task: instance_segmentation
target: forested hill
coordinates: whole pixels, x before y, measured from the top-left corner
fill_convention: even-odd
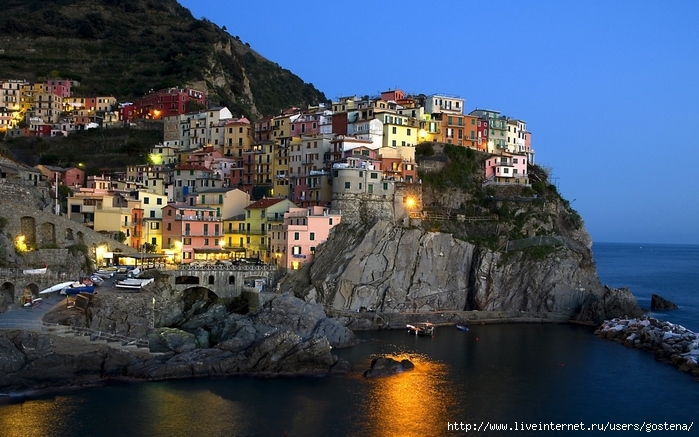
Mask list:
[[[80,95],[113,95],[120,100],[134,100],[152,89],[180,86],[206,87],[213,103],[228,106],[234,113],[254,118],[261,115],[272,115],[289,106],[302,106],[327,101],[324,94],[288,70],[262,57],[236,36],[233,29],[220,28],[211,21],[195,19],[189,11],[174,0],[3,0],[0,30],[0,79],[22,79],[40,81],[52,78],[67,78],[77,80],[82,84],[74,93]]]

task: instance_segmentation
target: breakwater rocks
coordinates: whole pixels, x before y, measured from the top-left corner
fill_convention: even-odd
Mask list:
[[[615,319],[604,322],[595,332],[597,336],[616,341],[625,345],[653,353],[657,360],[673,364],[682,371],[689,373],[699,378],[699,335],[681,326],[649,317],[636,319]]]

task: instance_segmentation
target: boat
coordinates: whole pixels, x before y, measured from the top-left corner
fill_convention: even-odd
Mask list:
[[[470,329],[465,325],[461,324],[457,324],[455,325],[458,330],[464,331],[468,331]]]
[[[89,279],[93,284],[95,286],[100,286],[104,283],[104,279],[97,275],[93,274]]]
[[[93,285],[88,286],[83,284],[79,282],[75,282],[61,290],[60,294],[67,295],[76,295],[80,293],[95,294],[95,289]]]
[[[28,274],[32,275],[37,274],[44,274],[47,272],[47,268],[45,267],[37,269],[24,269],[23,272],[24,274]]]
[[[116,270],[115,268],[102,268],[104,269],[99,269],[92,274],[103,279],[108,279],[112,277],[115,274]]]
[[[435,328],[433,324],[428,322],[420,323],[415,325],[407,324],[407,332],[410,334],[426,336],[433,336],[434,332],[434,328]]]
[[[151,283],[155,280],[153,278],[143,279],[128,278],[123,280],[116,281],[115,287],[119,288],[137,290],[142,289],[146,285]]]
[[[72,282],[74,281],[67,281],[69,282],[64,282],[57,284],[54,285],[39,292],[39,294],[47,294],[53,292],[62,290],[67,287],[74,283]]]

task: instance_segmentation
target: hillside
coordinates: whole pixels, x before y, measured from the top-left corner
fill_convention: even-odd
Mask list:
[[[187,85],[199,89],[206,87],[213,105],[225,105],[235,113],[251,117],[275,114],[281,109],[327,101],[324,94],[289,71],[259,55],[246,44],[209,21],[195,19],[188,10],[173,0],[5,0],[0,18],[0,70],[3,79],[23,79],[35,81],[57,78],[67,78],[79,81],[81,86],[73,91],[78,95],[113,95],[120,100],[133,100],[153,89]]]

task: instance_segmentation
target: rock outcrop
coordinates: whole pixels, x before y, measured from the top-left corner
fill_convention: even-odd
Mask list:
[[[614,319],[607,321],[596,330],[595,334],[603,338],[610,339],[627,346],[653,353],[658,360],[672,364],[684,372],[690,373],[695,377],[699,376],[699,336],[695,333],[682,326],[648,317],[644,317],[640,319]]]
[[[668,300],[667,300],[660,296],[652,293],[651,300],[651,310],[670,310],[680,308],[676,304]]]
[[[356,341],[353,333],[336,321],[327,318],[319,305],[307,303],[289,295],[281,295],[267,302],[258,312],[244,315],[222,311],[219,305],[211,305],[208,312],[219,314],[221,318],[207,317],[199,318],[217,326],[199,324],[196,317],[177,326],[152,329],[148,335],[152,348],[159,353],[153,354],[139,350],[127,350],[90,342],[83,338],[77,339],[24,331],[0,331],[0,393],[57,387],[90,385],[113,379],[129,379],[152,380],[206,376],[223,376],[239,374],[274,375],[322,375],[350,370],[349,365],[332,354],[332,347],[348,346]],[[127,329],[128,324],[124,306],[109,305],[96,309],[91,323],[104,327],[104,320],[121,320],[120,329]],[[83,317],[71,320],[76,324],[83,321]],[[139,332],[142,327],[135,327],[129,332]],[[210,337],[216,337],[216,344],[210,344]]]
[[[363,377],[370,378],[389,376],[408,371],[413,370],[415,366],[410,360],[406,359],[399,361],[389,357],[380,357],[372,360],[370,368],[363,373]]]
[[[363,307],[385,313],[480,310],[485,311],[520,311],[567,314],[571,318],[580,313],[582,320],[601,321],[621,312],[632,317],[642,314],[632,294],[609,290],[600,284],[590,249],[576,240],[561,238],[567,244],[538,251],[521,250],[506,252],[491,250],[456,238],[450,234],[400,227],[381,221],[366,231],[340,225],[329,240],[317,249],[315,261],[307,273],[308,281],[304,287],[302,279],[294,278],[296,293],[308,301],[321,303],[327,310],[356,311]]]

